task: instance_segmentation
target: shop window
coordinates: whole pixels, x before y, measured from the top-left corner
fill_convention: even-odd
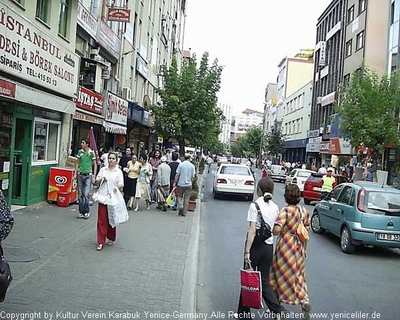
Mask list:
[[[58,162],[58,150],[60,135],[60,122],[51,121],[43,119],[35,119],[33,136],[34,134],[33,144],[32,161],[33,163],[52,162]]]

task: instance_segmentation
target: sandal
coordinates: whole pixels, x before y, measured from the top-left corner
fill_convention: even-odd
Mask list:
[[[109,240],[107,243],[107,245],[112,246],[114,243],[114,241]]]
[[[103,244],[98,244],[98,245],[96,249],[97,251],[101,251],[103,248]]]

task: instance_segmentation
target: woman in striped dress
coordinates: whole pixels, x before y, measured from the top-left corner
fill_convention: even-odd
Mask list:
[[[270,284],[276,293],[280,302],[285,304],[296,305],[301,305],[305,320],[309,318],[310,306],[306,280],[305,259],[306,261],[306,243],[303,243],[297,235],[297,228],[302,219],[305,227],[309,228],[309,215],[307,210],[299,205],[301,194],[297,184],[290,184],[285,187],[285,193],[284,195],[287,206],[281,209],[273,229],[273,233],[278,236],[274,255],[270,273]]]

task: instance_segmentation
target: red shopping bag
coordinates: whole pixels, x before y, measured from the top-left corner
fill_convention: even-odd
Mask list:
[[[254,271],[252,267],[249,265],[244,267],[247,269],[240,269],[241,283],[241,292],[242,302],[243,306],[256,309],[263,309],[262,287],[261,280],[261,275],[260,271]]]

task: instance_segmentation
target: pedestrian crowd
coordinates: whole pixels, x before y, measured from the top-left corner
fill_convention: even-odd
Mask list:
[[[93,197],[95,201],[99,202],[97,224],[97,250],[101,251],[108,238],[107,245],[113,245],[116,238],[116,227],[111,225],[109,219],[110,199],[113,194],[121,194],[124,200],[126,211],[140,211],[140,204],[143,200],[146,210],[150,210],[152,204],[157,204],[157,209],[164,211],[170,206],[173,211],[178,210],[178,215],[185,217],[188,210],[189,200],[195,177],[195,167],[191,162],[191,154],[186,154],[182,162],[177,153],[166,150],[163,154],[159,148],[150,153],[146,151],[141,154],[136,154],[132,148],[128,147],[123,155],[110,149],[102,149],[100,168],[99,172],[95,153],[90,147],[88,139],[81,139],[81,148],[78,152],[75,170],[75,177],[78,183],[78,194],[79,208],[78,219],[88,219],[90,215],[90,193],[93,186],[99,187]],[[170,198],[174,200],[167,203]]]

